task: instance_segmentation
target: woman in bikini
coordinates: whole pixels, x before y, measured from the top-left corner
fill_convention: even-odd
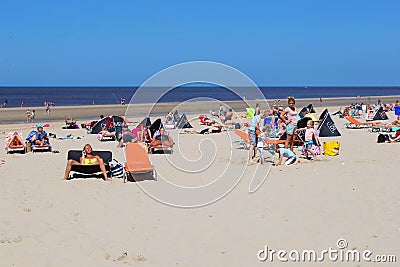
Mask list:
[[[65,181],[68,177],[70,172],[73,165],[99,165],[104,177],[105,182],[106,181],[110,181],[112,180],[108,178],[105,166],[103,159],[98,156],[93,155],[92,152],[93,152],[92,148],[90,144],[86,144],[83,148],[82,155],[80,158],[80,162],[77,161],[72,159],[68,160],[68,161],[64,177]]]

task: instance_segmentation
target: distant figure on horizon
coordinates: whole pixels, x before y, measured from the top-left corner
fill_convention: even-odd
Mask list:
[[[8,103],[8,99],[5,99],[3,105],[3,107],[6,107]]]
[[[20,105],[22,109],[24,106],[24,101],[21,101],[21,105]]]
[[[125,98],[123,97],[120,98],[120,103],[121,105],[125,105]]]
[[[320,106],[322,106],[322,97],[320,97]]]
[[[49,115],[50,115],[51,111],[51,107],[50,109],[51,105],[50,102],[47,102],[46,110],[46,114]]]

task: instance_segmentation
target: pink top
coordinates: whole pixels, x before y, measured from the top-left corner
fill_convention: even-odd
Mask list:
[[[316,136],[316,132],[314,128],[307,128],[305,132],[305,141],[311,141],[314,133]]]
[[[288,107],[286,107],[284,111],[286,112],[288,120],[289,120],[289,124],[297,125],[295,124],[297,124],[297,120],[296,118],[297,112],[295,107],[294,110],[293,110]]]

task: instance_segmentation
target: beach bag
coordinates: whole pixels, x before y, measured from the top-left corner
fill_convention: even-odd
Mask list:
[[[328,141],[330,142],[325,142],[323,143],[324,153],[325,156],[335,156],[339,155],[340,143],[341,142],[332,141]]]
[[[30,142],[27,142],[25,143],[26,147],[26,152],[28,153],[32,151],[31,144]]]
[[[311,148],[311,150],[314,154],[319,155],[321,154],[320,146],[318,146],[314,144],[313,144]],[[303,155],[304,153],[305,155],[305,147],[303,146],[301,151]]]
[[[112,177],[115,178],[123,178],[124,176],[124,168],[123,164],[114,159],[110,162],[110,168],[112,173]]]
[[[383,143],[387,141],[388,140],[388,136],[383,134],[379,134],[378,136],[377,143]]]

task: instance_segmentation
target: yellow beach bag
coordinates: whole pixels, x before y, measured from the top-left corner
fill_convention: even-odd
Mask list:
[[[339,155],[340,146],[340,142],[332,141],[328,141],[330,142],[325,142],[323,143],[324,155],[327,156],[335,156]]]

